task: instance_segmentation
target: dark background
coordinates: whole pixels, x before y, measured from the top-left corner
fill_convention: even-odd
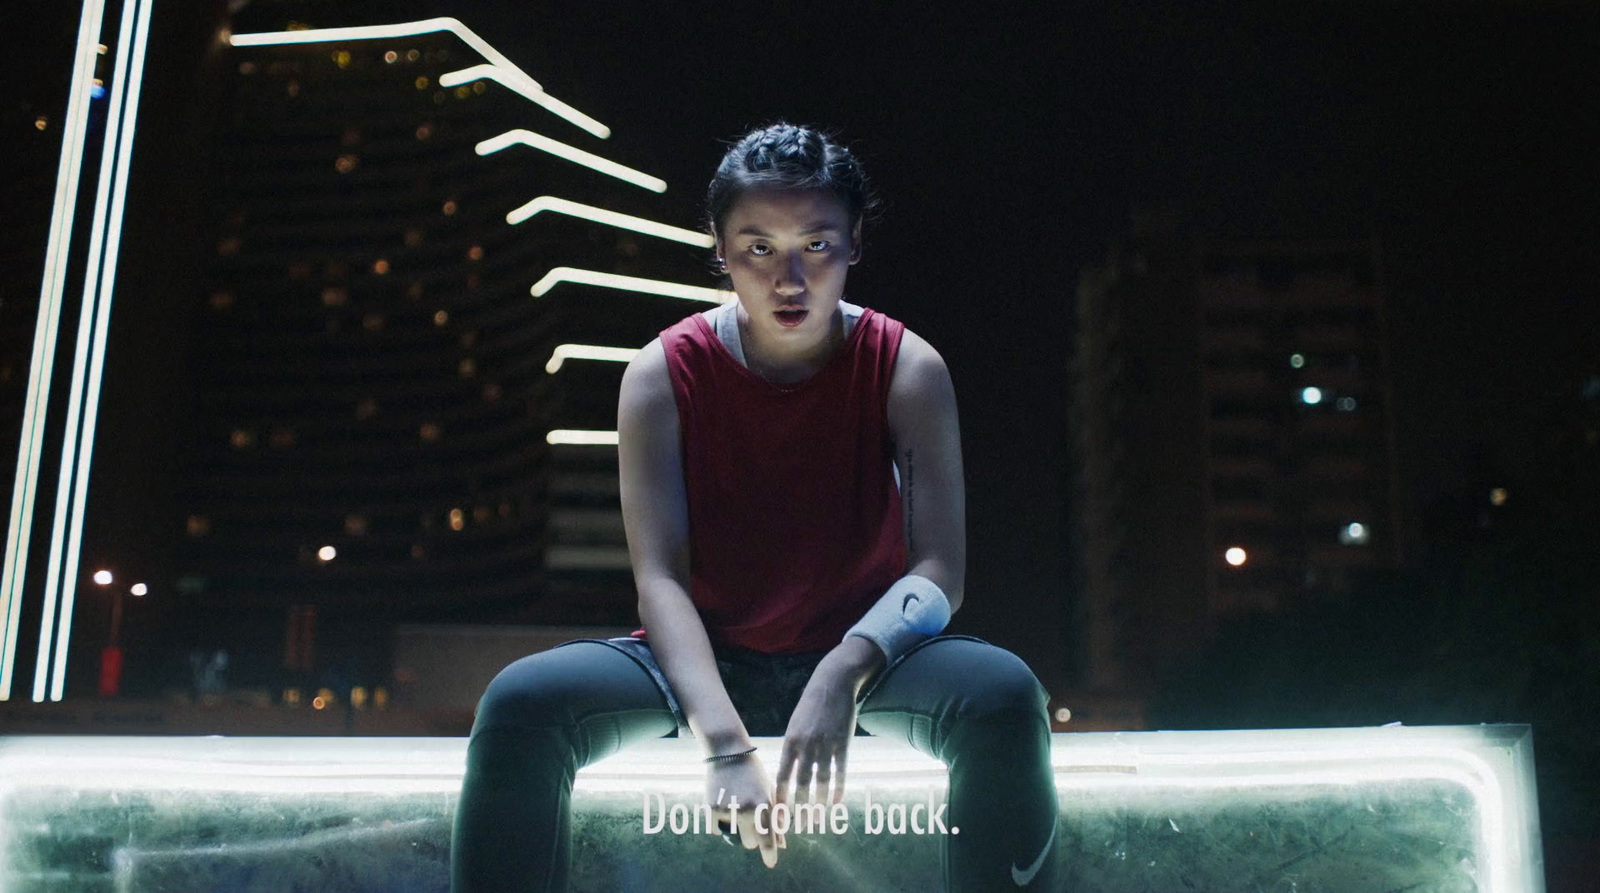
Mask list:
[[[851,278],[851,297],[904,320],[945,354],[958,388],[970,485],[970,597],[958,623],[1025,655],[1048,675],[1073,665],[1059,607],[1070,592],[1068,361],[1078,269],[1102,259],[1136,205],[1177,206],[1201,233],[1258,237],[1376,237],[1384,260],[1403,495],[1411,535],[1406,569],[1315,615],[1241,619],[1151,702],[1156,723],[1207,727],[1417,722],[1535,722],[1548,848],[1556,864],[1595,838],[1596,672],[1596,467],[1562,432],[1593,417],[1600,398],[1600,188],[1593,139],[1600,125],[1600,11],[1580,2],[1073,3],[955,8],[778,3],[755,6],[554,3],[325,3],[316,25],[361,24],[449,13],[463,19],[558,96],[613,127],[610,156],[668,180],[664,218],[690,226],[723,140],[774,118],[832,126],[858,150],[888,203]],[[62,112],[77,7],[34,0],[7,7],[13,26],[0,62],[4,93],[0,156],[7,160],[1,313],[15,316],[33,305],[60,135],[33,129],[35,115]],[[145,93],[145,116],[169,122],[136,150],[153,157],[202,103],[178,88]],[[172,0],[157,5],[157,25],[203,49],[200,27],[219,18],[216,5]],[[1477,493],[1505,485],[1514,509],[1481,524]],[[128,250],[151,250],[170,233],[131,233]]]

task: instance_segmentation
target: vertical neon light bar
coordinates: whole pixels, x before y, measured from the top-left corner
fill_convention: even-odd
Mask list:
[[[62,584],[61,618],[56,639],[54,675],[50,693],[51,700],[62,699],[73,608],[78,584],[83,522],[98,413],[99,400],[125,208],[125,202],[153,0],[128,0],[130,7],[124,11],[124,33],[128,19],[137,14],[128,63],[121,73],[127,86],[120,103],[113,103],[112,112],[122,111],[123,119],[118,133],[110,209],[105,232],[105,248],[97,270],[100,276],[95,320],[92,327],[87,389],[83,392],[84,412],[77,447],[76,471],[70,515],[67,557],[61,572]],[[109,126],[105,148],[108,156],[113,143]],[[89,284],[85,284],[85,307],[89,306]],[[100,203],[97,198],[96,221],[100,220]]]
[[[85,147],[94,68],[106,0],[84,0],[74,60],[52,218],[48,236],[41,293],[19,449],[3,572],[0,576],[0,702],[10,698],[21,617],[22,592],[30,543],[44,431],[68,259]]]

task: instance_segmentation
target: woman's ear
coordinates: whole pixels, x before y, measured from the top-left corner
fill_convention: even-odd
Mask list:
[[[851,237],[851,251],[849,261],[852,265],[856,263],[861,259],[862,252],[861,233],[862,228],[861,221],[857,220],[852,228]]]

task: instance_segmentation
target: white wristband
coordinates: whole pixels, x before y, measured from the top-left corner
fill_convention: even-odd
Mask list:
[[[915,575],[906,575],[894,583],[879,600],[846,634],[846,638],[853,635],[868,639],[878,645],[891,664],[919,642],[942,631],[949,622],[951,614],[948,599],[937,585],[926,578]]]

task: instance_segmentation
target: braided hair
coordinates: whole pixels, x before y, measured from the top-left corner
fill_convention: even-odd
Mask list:
[[[749,132],[732,145],[723,158],[708,188],[706,203],[706,224],[714,234],[719,232],[733,206],[744,193],[755,188],[820,191],[834,196],[846,206],[852,227],[877,210],[880,204],[854,154],[830,135],[815,128],[788,124],[782,121]]]

